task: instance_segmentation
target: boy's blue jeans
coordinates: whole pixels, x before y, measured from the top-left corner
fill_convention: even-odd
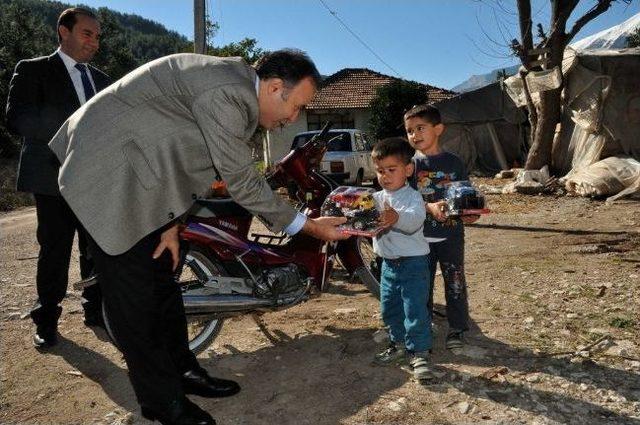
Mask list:
[[[389,328],[391,341],[395,343],[403,343],[408,351],[421,352],[429,350],[432,346],[431,323],[430,313],[426,305],[430,291],[428,281],[429,273],[428,256],[403,257],[396,259],[383,259],[381,269],[381,312],[383,321]]]

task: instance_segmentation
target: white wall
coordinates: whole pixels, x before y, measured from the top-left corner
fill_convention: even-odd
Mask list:
[[[369,127],[368,122],[370,118],[371,114],[370,109],[357,109],[354,114],[354,124],[355,128],[362,130],[370,136],[373,136],[373,135]]]

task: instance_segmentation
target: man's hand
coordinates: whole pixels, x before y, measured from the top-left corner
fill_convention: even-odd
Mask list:
[[[178,234],[179,234],[179,228],[177,224],[174,224],[173,226],[164,231],[161,235],[160,242],[153,254],[153,258],[158,259],[167,248],[171,254],[173,262],[172,270],[175,271],[179,262],[179,252],[180,246]]]
[[[480,215],[467,215],[461,217],[462,222],[466,224],[471,224],[477,221],[480,217]]]
[[[302,231],[316,238],[327,241],[330,241],[347,239],[349,235],[342,233],[337,227],[338,225],[343,224],[347,221],[346,217],[320,217],[313,219],[307,219],[302,229]]]
[[[442,222],[446,221],[447,217],[445,213],[446,205],[446,201],[442,200],[436,202],[430,203],[426,203],[425,205],[427,212],[434,217],[437,221]]]
[[[398,212],[394,209],[387,203],[385,201],[384,209],[380,215],[378,221],[381,227],[386,229],[393,226],[399,220],[399,216]]]

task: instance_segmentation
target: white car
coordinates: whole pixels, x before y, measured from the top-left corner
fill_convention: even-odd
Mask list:
[[[321,163],[320,171],[324,173],[338,183],[343,184],[359,186],[365,181],[375,181],[376,176],[371,154],[372,144],[366,134],[356,129],[331,129],[327,137],[331,140]],[[321,131],[317,130],[297,134],[294,138],[291,149],[304,145],[309,140]]]

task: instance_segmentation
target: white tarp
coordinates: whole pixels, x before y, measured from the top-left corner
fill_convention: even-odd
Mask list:
[[[574,172],[565,179],[565,186],[569,192],[575,193],[583,196],[596,197],[612,195],[606,201],[611,202],[622,197],[630,195],[640,195],[640,162],[632,158],[609,157]]]

